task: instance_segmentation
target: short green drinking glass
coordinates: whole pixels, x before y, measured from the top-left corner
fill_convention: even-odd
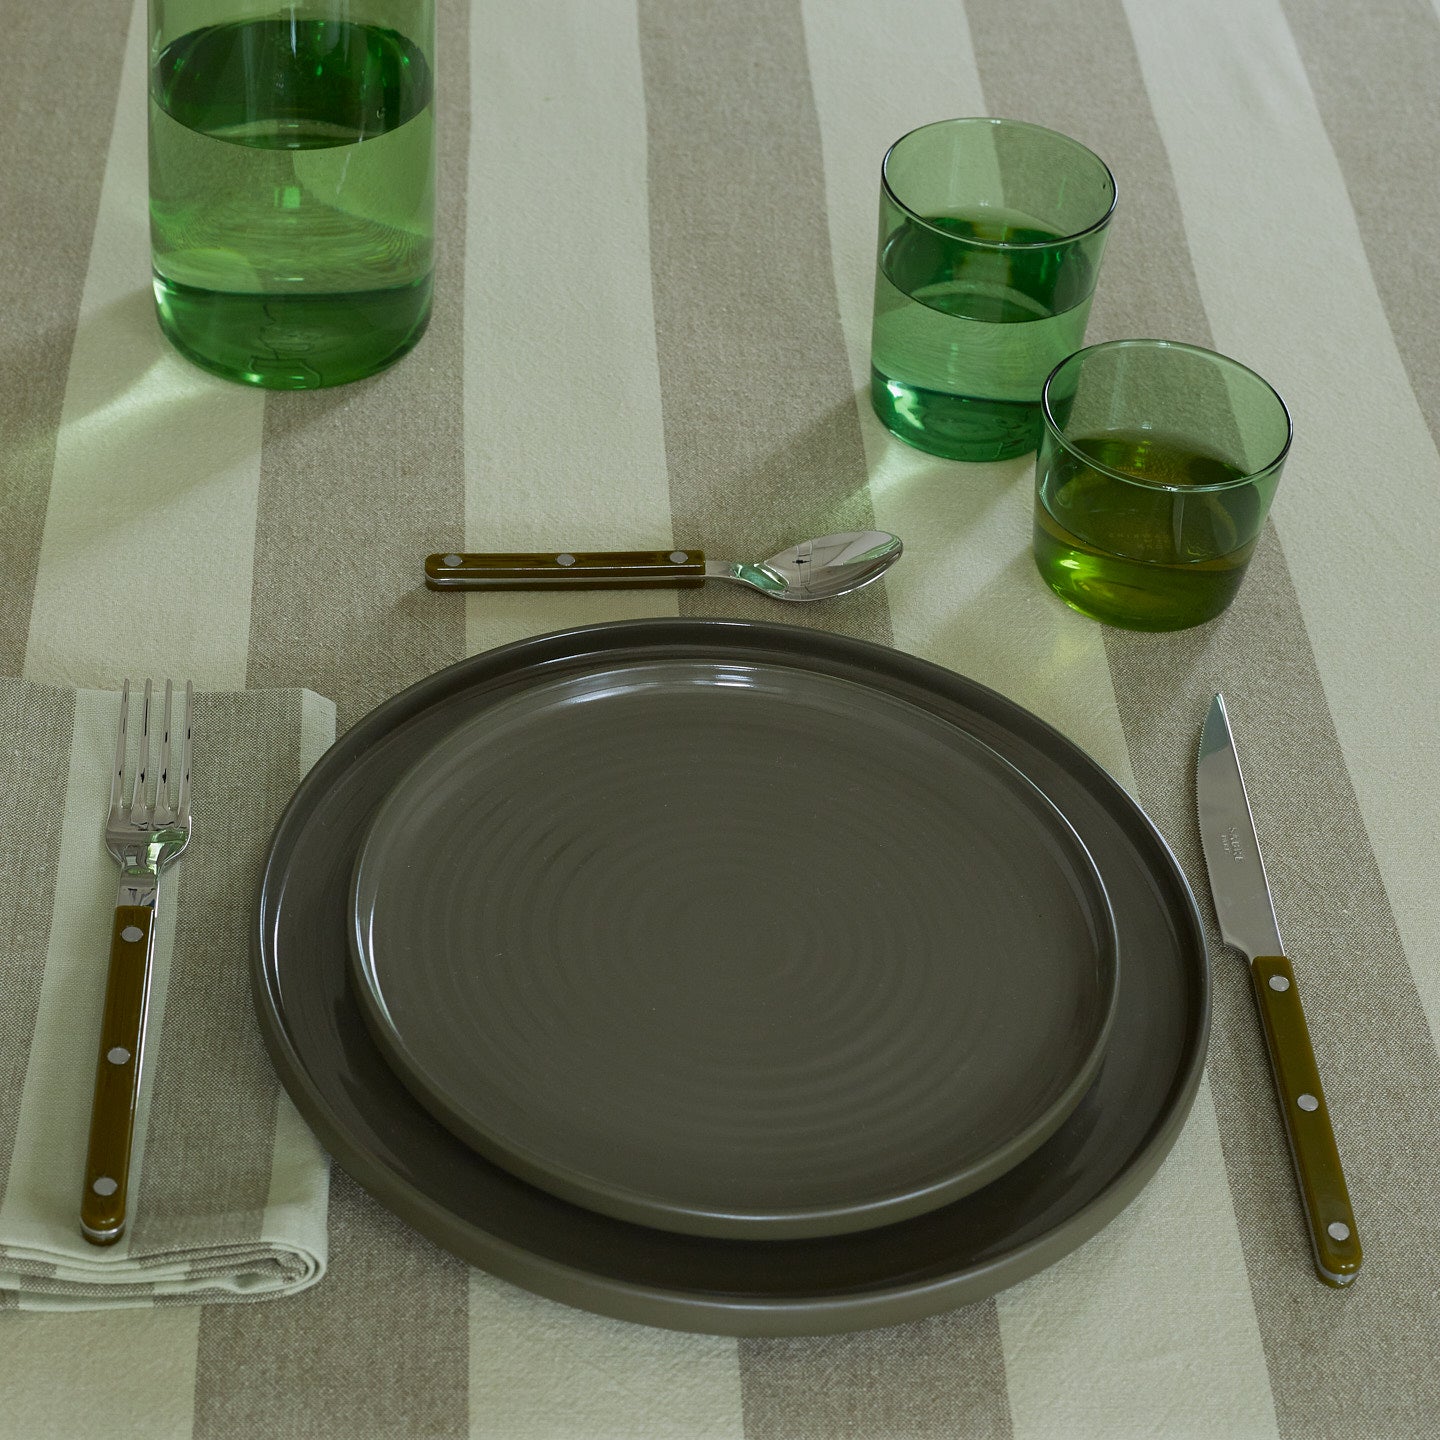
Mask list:
[[[161,329],[179,350],[198,365],[233,380],[276,389],[305,389],[338,384],[373,374],[409,350],[425,331],[431,305],[434,192],[434,0],[150,0],[149,190],[154,294]]]
[[[1262,377],[1235,361],[1203,349],[1167,341],[1123,340],[1087,347],[1058,365],[1044,384],[1043,433],[1036,466],[1034,557],[1042,578],[1075,610],[1117,627],[1148,631],[1178,630],[1209,621],[1224,611],[1238,591],[1274,496],[1292,436],[1291,418],[1280,396]]]
[[[879,418],[896,436],[930,453],[967,462],[996,460],[1034,450],[1040,433],[1039,403],[1043,381],[1057,363],[1081,345],[1116,194],[1114,179],[1104,162],[1077,141],[1039,126],[1004,119],[968,118],[927,124],[896,141],[883,161],[872,345],[872,401]]]

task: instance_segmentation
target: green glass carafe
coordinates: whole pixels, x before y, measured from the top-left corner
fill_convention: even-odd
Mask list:
[[[380,371],[416,345],[428,322],[432,298],[434,199],[433,0],[150,0],[149,185],[154,290],[160,328],[179,350],[198,365],[234,381],[278,389],[308,389],[348,382]]]

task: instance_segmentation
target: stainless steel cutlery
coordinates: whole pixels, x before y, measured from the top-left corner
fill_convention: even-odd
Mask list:
[[[130,683],[123,686],[109,811],[104,828],[105,844],[121,869],[113,920],[108,978],[101,1026],[81,1208],[81,1233],[96,1246],[114,1244],[125,1232],[130,1161],[155,943],[160,874],[182,854],[191,839],[191,684],[185,685],[184,722],[175,741],[172,681],[165,680],[156,767],[152,769],[154,697],[150,679],[143,686],[140,731],[134,765],[129,762]]]
[[[1353,1281],[1362,1263],[1362,1249],[1292,964],[1285,953],[1223,696],[1216,694],[1204,724],[1197,763],[1197,804],[1202,845],[1223,940],[1248,957],[1253,988],[1263,1027],[1280,1108],[1307,1219],[1317,1273],[1326,1284],[1343,1287]]]

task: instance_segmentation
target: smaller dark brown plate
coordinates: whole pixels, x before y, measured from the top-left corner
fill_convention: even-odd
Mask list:
[[[1117,951],[1108,899],[1088,852],[1060,812],[1012,764],[949,720],[874,687],[782,663],[655,659],[544,680],[459,727],[412,766],[379,810],[356,864],[352,975],[375,1040],[415,1097],[467,1144],[529,1182],[605,1215],[683,1233],[747,1239],[829,1236],[894,1223],[951,1202],[1003,1174],[1042,1144],[1072,1112],[1097,1072],[1116,1002]]]

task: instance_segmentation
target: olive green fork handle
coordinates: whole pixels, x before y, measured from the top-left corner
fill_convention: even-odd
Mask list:
[[[1303,1010],[1291,963],[1285,956],[1258,956],[1250,964],[1253,984],[1312,1243],[1317,1272],[1322,1282],[1339,1287],[1351,1283],[1362,1265],[1362,1249]]]
[[[82,1234],[94,1245],[112,1245],[122,1237],[126,1225],[128,1184],[134,1125],[140,1082],[140,1066],[155,936],[153,907],[121,904],[114,912],[108,978],[101,1026],[81,1208]]]
[[[702,584],[706,573],[703,551],[486,553],[452,553],[427,555],[424,568],[426,586],[432,589],[490,590],[515,589],[693,588]]]

